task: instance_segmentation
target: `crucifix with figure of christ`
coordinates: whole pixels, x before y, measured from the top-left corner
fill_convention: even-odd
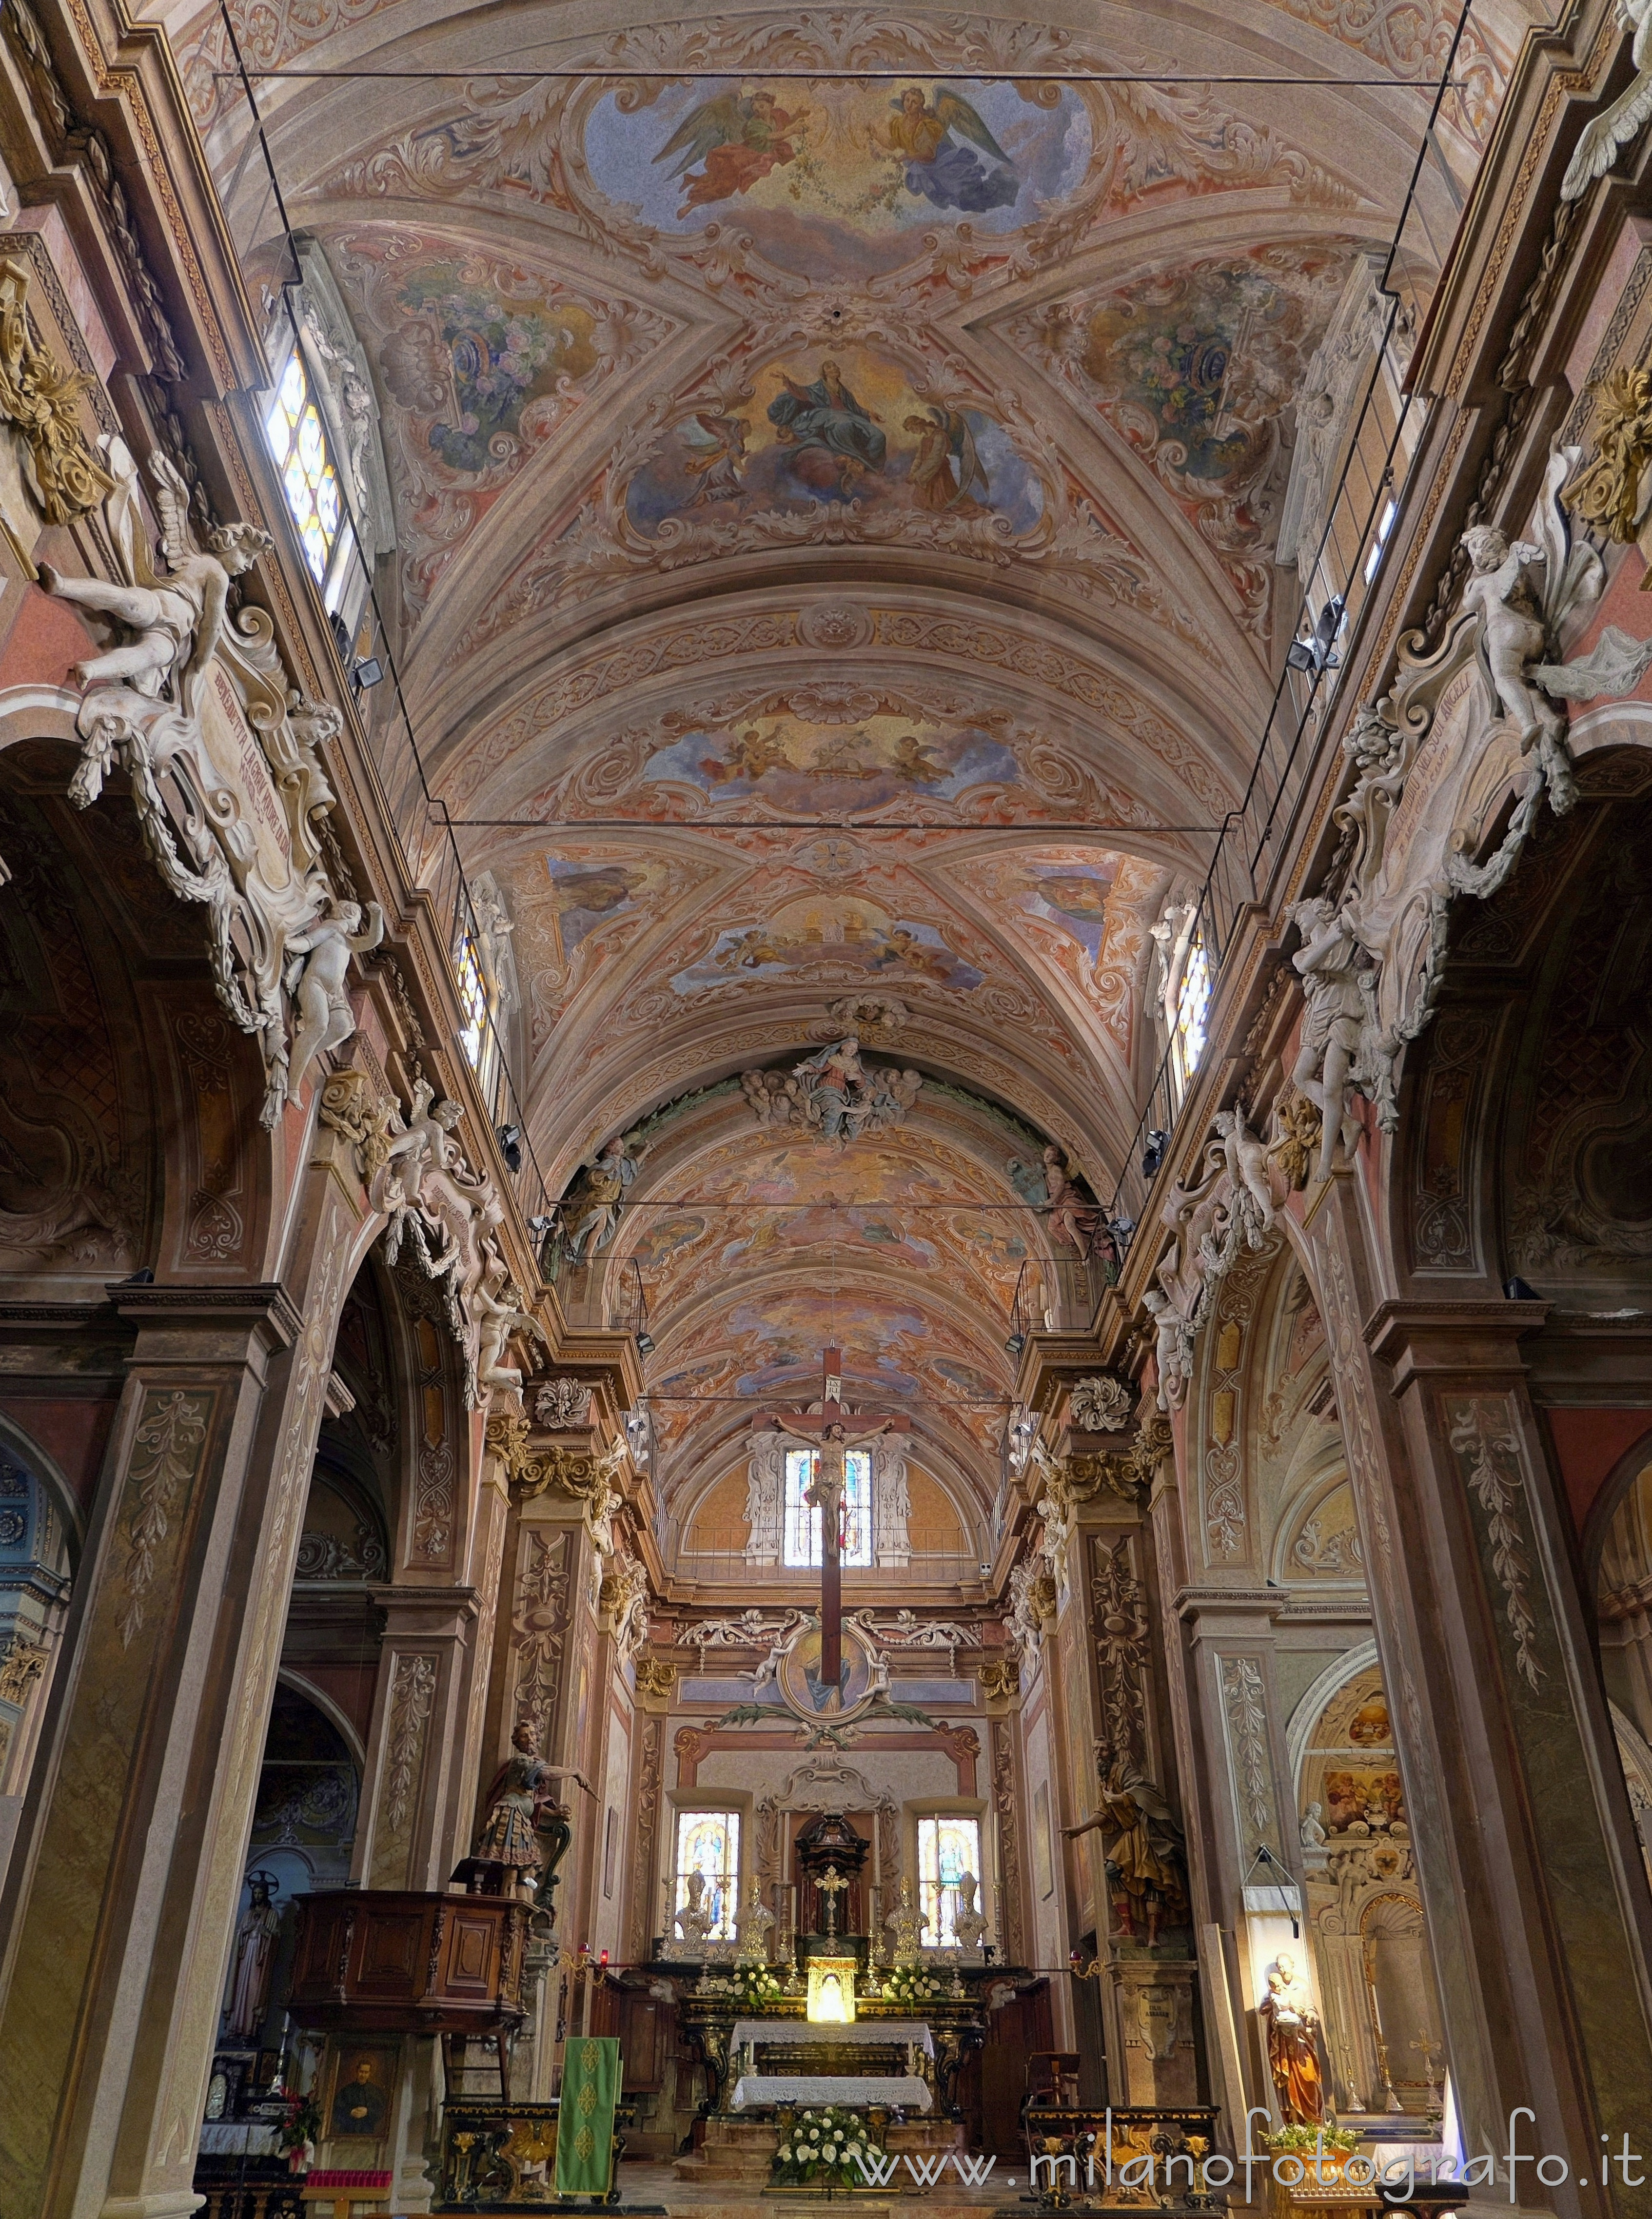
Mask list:
[[[828,1347],[823,1355],[823,1389],[819,1410],[770,1414],[755,1422],[792,1435],[817,1441],[811,1482],[804,1497],[821,1515],[821,1641],[820,1680],[823,1688],[837,1688],[842,1682],[842,1569],[847,1450],[886,1433],[910,1433],[911,1421],[902,1414],[877,1418],[848,1412],[842,1406],[842,1360],[840,1350]]]

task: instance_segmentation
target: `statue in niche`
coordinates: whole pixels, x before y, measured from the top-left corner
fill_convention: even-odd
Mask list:
[[[538,1726],[531,1719],[522,1719],[511,1736],[514,1753],[500,1769],[488,1792],[486,1814],[473,1851],[476,1860],[504,1868],[503,1892],[533,1899],[536,1891],[530,1876],[547,1876],[555,1860],[541,1837],[567,1831],[568,1808],[554,1799],[550,1782],[570,1778],[589,1793],[588,1783],[575,1768],[548,1765],[538,1755]]]
[[[1323,1805],[1318,1801],[1310,1801],[1300,1824],[1300,1840],[1303,1850],[1311,1857],[1322,1855],[1328,1839],[1327,1832],[1322,1822]]]
[[[1160,1926],[1167,1917],[1174,1923],[1189,1916],[1184,1836],[1163,1794],[1127,1755],[1115,1755],[1102,1767],[1096,1814],[1079,1824],[1064,1829],[1065,1838],[1076,1838],[1092,1831],[1102,1832],[1107,1870],[1121,1938],[1144,1938],[1150,1949],[1158,1945]]]
[[[1325,2116],[1324,2086],[1315,2039],[1319,2021],[1305,1983],[1298,1974],[1294,1956],[1282,1950],[1269,1976],[1267,1995],[1258,2007],[1265,2029],[1269,2061],[1282,2120],[1286,2124],[1318,2125]]]
[[[616,1135],[603,1146],[594,1159],[579,1172],[561,1209],[563,1253],[570,1262],[585,1265],[617,1229],[626,1192],[636,1178],[648,1149],[648,1142],[628,1142],[624,1135]]]
[[[261,1870],[249,1875],[250,1899],[237,1928],[233,1967],[226,2018],[228,2036],[255,2042],[268,2007],[270,1977],[281,1915],[272,1901],[278,1890],[274,1875]]]

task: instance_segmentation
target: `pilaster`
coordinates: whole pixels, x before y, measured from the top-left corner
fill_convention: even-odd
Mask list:
[[[1531,2148],[1579,2154],[1638,2131],[1652,2068],[1646,1940],[1652,1912],[1576,1582],[1563,1498],[1531,1402],[1521,1339],[1543,1323],[1543,1305],[1473,1299],[1371,1303],[1362,1215],[1352,1177],[1339,1173],[1312,1218],[1313,1238],[1385,1681],[1394,1698],[1394,1727],[1445,2015],[1453,2084],[1468,2148],[1504,2148],[1515,2107],[1531,2106]],[[1598,2179],[1552,2191],[1557,2210],[1652,2209],[1652,2189],[1613,2185],[1605,2199]]]
[[[259,1763],[338,1308],[353,1266],[357,1216],[335,1184],[318,1179],[305,1233],[301,1303],[283,1286],[113,1286],[109,1296],[136,1334],[67,1633],[62,1685],[0,1911],[7,1942],[0,2005],[0,2206],[34,2215],[190,2209],[195,2149]]]

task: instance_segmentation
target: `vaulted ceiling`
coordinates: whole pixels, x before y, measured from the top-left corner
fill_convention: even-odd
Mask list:
[[[829,1250],[864,1392],[928,1397],[939,1443],[986,1483],[981,1400],[1003,1390],[1006,1289],[1041,1228],[978,1206],[1017,1203],[992,1104],[1060,1143],[1103,1193],[1121,1165],[1152,1064],[1150,929],[1172,891],[1200,879],[1220,819],[1242,792],[1298,606],[1296,576],[1274,562],[1298,395],[1351,269],[1388,246],[1458,17],[1442,0],[1251,0],[1048,11],[1031,21],[935,12],[743,10],[657,24],[612,3],[466,7],[452,0],[233,0],[266,130],[267,165],[218,7],[164,10],[250,279],[274,289],[293,273],[270,174],[295,232],[320,246],[370,364],[394,517],[380,594],[425,774],[512,913],[530,1128],[553,1189],[608,1134],[744,1068],[805,1053],[833,1031],[830,1004],[864,992],[894,1004],[881,1050],[925,1073],[929,1107],[853,1151],[761,1132],[738,1091],[714,1095],[649,1161],[630,1221],[667,1373],[782,1389],[813,1371]],[[1503,0],[1463,34],[1437,139],[1459,183],[1471,177],[1525,16]],[[1425,183],[1424,233],[1445,249],[1457,202],[1439,169]],[[685,1470],[727,1431],[728,1407],[711,1401],[678,1440]],[[846,1235],[830,1200],[881,1213]]]

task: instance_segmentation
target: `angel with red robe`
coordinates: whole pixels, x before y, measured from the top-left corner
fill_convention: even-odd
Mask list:
[[[801,146],[806,127],[804,116],[779,109],[773,93],[760,89],[745,96],[731,91],[717,96],[694,108],[654,158],[656,164],[680,156],[669,175],[684,180],[685,197],[678,214],[680,221],[695,208],[744,194],[775,169],[791,164]]]

